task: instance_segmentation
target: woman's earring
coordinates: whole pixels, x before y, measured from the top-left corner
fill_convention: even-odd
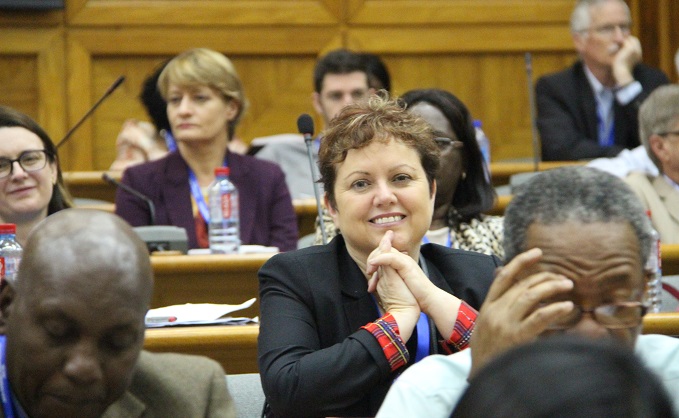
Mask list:
[[[463,171],[461,175],[461,179],[464,180],[465,180],[467,175],[465,171]]]

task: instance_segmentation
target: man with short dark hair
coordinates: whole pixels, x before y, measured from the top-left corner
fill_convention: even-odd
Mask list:
[[[314,92],[312,96],[312,102],[315,110],[321,117],[324,123],[319,135],[313,143],[313,151],[314,163],[318,162],[318,151],[322,132],[332,119],[347,105],[366,98],[374,91],[370,86],[366,61],[361,55],[345,49],[339,49],[330,52],[318,61],[314,70]],[[277,163],[285,173],[287,186],[293,198],[314,198],[313,182],[308,160],[306,145],[300,138],[299,140],[270,143],[257,153],[257,157]],[[317,166],[314,164],[315,171],[314,176],[318,178]]]
[[[1,417],[29,417],[33,418],[64,417],[234,417],[235,411],[227,390],[223,369],[215,362],[201,357],[173,354],[153,354],[143,351],[145,316],[151,301],[153,286],[152,270],[146,246],[123,220],[114,215],[99,211],[68,209],[50,216],[34,229],[28,239],[16,282],[2,282],[0,302]]]
[[[639,335],[646,308],[645,292],[649,273],[644,268],[654,242],[649,221],[636,195],[619,178],[592,168],[568,167],[540,173],[527,182],[506,209],[504,224],[504,248],[508,264],[499,270],[478,316],[469,349],[449,356],[433,355],[406,370],[392,386],[377,417],[405,416],[412,417],[448,417],[466,388],[468,378],[498,355],[515,346],[554,334],[572,334],[594,339],[608,339],[634,351],[646,366],[656,374],[672,397],[675,411],[679,413],[679,340],[665,335]]]
[[[615,156],[624,149],[631,149],[639,144],[637,129],[637,111],[640,104],[654,88],[670,82],[663,73],[641,63],[641,48],[639,40],[631,34],[631,18],[629,8],[623,0],[578,0],[571,17],[571,34],[580,60],[566,70],[542,77],[536,85],[537,123],[542,142],[542,160],[573,160]]]

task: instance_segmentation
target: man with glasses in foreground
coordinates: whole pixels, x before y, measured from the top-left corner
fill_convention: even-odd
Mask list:
[[[504,244],[508,264],[499,270],[478,317],[469,349],[448,356],[434,355],[411,367],[392,386],[377,417],[448,417],[467,386],[467,379],[496,356],[513,347],[555,334],[570,334],[597,339],[608,339],[634,350],[648,368],[656,373],[672,397],[675,411],[679,413],[679,339],[658,335],[639,335],[645,310],[645,290],[649,274],[644,268],[653,242],[650,223],[634,193],[618,177],[587,167],[567,167],[541,173],[528,181],[506,209],[504,224]]]
[[[640,144],[637,134],[637,111],[640,104],[654,88],[670,82],[663,73],[641,63],[642,52],[639,40],[630,34],[631,20],[629,8],[623,0],[578,0],[571,17],[571,33],[580,60],[570,67],[560,72],[542,77],[536,84],[537,123],[542,142],[542,159],[547,160],[573,160],[615,156],[624,149],[630,149]]]
[[[662,86],[654,91],[642,105],[639,112],[640,138],[647,153],[659,171],[659,175],[656,176],[638,172],[631,173],[625,180],[640,198],[646,210],[650,210],[653,226],[659,233],[662,242],[668,244],[679,244],[679,86],[675,85]]]

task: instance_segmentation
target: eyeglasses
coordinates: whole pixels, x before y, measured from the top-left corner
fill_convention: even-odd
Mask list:
[[[561,318],[556,322],[550,324],[549,329],[556,330],[562,330],[571,328],[579,323],[584,313],[588,313],[592,315],[593,319],[607,329],[622,329],[635,327],[639,325],[647,310],[647,306],[640,302],[634,302],[630,301],[613,304],[609,304],[601,305],[593,309],[583,309],[581,306],[575,305],[573,310],[568,316]]]
[[[22,169],[26,172],[34,172],[43,169],[46,165],[47,161],[47,157],[51,155],[47,150],[25,150],[15,159],[4,158],[0,157],[0,178],[4,178],[11,175],[13,171],[14,162],[18,162]]]
[[[621,33],[626,36],[631,33],[631,23],[624,23],[620,24],[609,24],[591,28],[589,29],[600,35],[606,37],[611,37],[616,33],[616,29],[620,29]]]
[[[451,147],[457,149],[461,148],[464,146],[463,142],[456,139],[453,139],[445,137],[435,137],[434,140],[437,144],[440,150],[445,150]]]
[[[679,136],[679,130],[675,130],[677,131],[670,131],[658,133],[656,134],[662,137],[671,136]]]

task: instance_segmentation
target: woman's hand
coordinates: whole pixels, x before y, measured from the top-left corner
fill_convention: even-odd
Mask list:
[[[408,341],[414,329],[420,314],[420,309],[416,299],[413,295],[397,270],[387,264],[371,263],[371,260],[382,254],[397,254],[407,258],[409,257],[393,249],[391,245],[393,235],[393,231],[388,231],[381,240],[379,245],[368,258],[368,275],[372,275],[368,290],[376,293],[383,310],[392,314],[398,324],[401,337],[404,341]]]
[[[396,250],[391,247],[392,231],[387,231],[378,248],[371,253],[367,260],[367,273],[372,274],[379,269],[389,269],[398,275],[405,284],[421,309],[426,312],[426,307],[433,294],[437,291],[443,291],[437,288],[426,276],[416,261],[407,254],[402,253]],[[369,291],[372,291],[378,282],[377,277],[373,276],[369,282]]]
[[[406,254],[401,253],[391,248],[391,238],[394,234],[389,231],[380,243],[380,247],[371,253],[367,261],[369,275],[377,269],[388,269],[398,275],[416,300],[417,305],[420,310],[430,316],[441,335],[447,338],[452,335],[461,301],[455,296],[435,286],[424,273],[416,261]],[[374,277],[369,284],[369,292],[373,286]],[[389,246],[383,244],[384,240],[389,238]],[[391,251],[386,251],[387,247]]]

